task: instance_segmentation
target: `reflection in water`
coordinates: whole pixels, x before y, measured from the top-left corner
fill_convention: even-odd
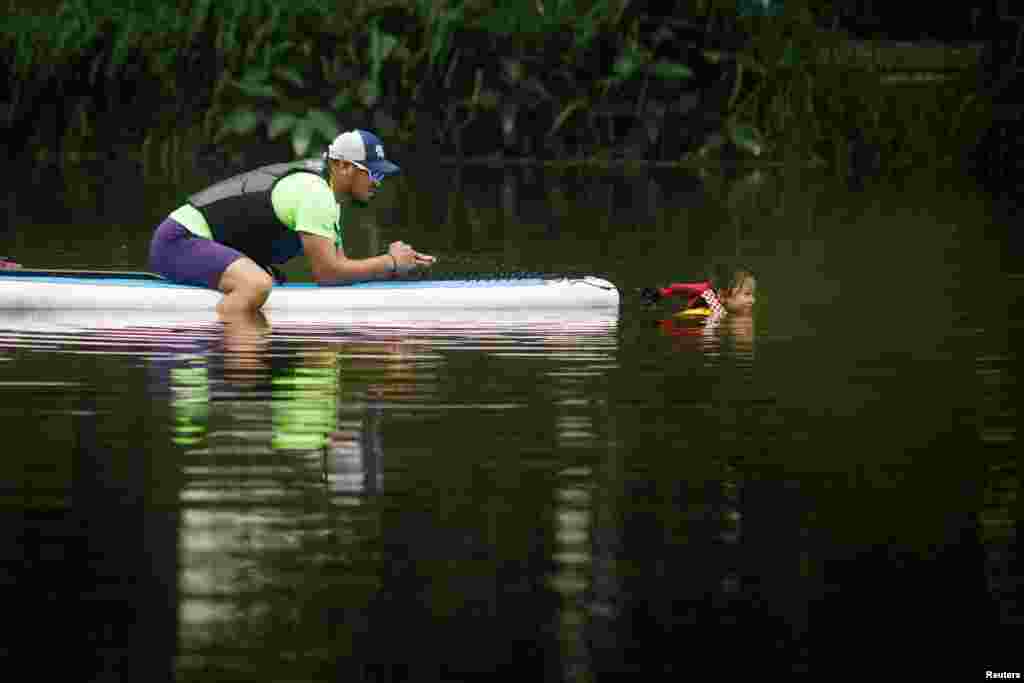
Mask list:
[[[408,522],[386,512],[394,495],[404,495],[426,475],[434,486],[452,480],[433,471],[449,469],[442,449],[432,465],[421,454],[448,440],[428,426],[471,420],[490,423],[513,411],[533,411],[524,382],[547,375],[562,407],[546,428],[538,421],[534,428],[551,434],[553,448],[592,448],[597,444],[587,387],[617,367],[614,321],[588,318],[575,322],[550,317],[465,324],[457,319],[410,326],[393,323],[364,326],[254,321],[225,324],[157,321],[123,315],[92,322],[35,317],[0,334],[0,346],[11,351],[144,358],[153,394],[166,393],[174,414],[168,437],[182,452],[181,468],[178,598],[179,666],[184,671],[206,668],[224,671],[247,666],[223,656],[225,649],[258,652],[267,644],[289,639],[281,615],[291,612],[303,624],[326,605],[336,605],[355,622],[378,619],[391,611],[375,597],[382,590],[403,594],[409,577],[382,569],[372,557],[405,558],[419,535],[438,535],[439,547],[454,552],[445,517],[437,518],[435,532]],[[558,561],[577,578],[555,577],[551,587],[572,587],[566,598],[566,632],[580,641],[579,623],[571,627],[573,607],[586,581],[586,543],[572,526],[588,515],[585,501],[569,501],[576,509],[565,511],[566,494],[553,487],[545,497],[556,502]],[[465,362],[492,364],[495,384],[471,391],[454,384]],[[324,663],[344,654],[315,639],[299,648],[308,654],[321,646]],[[508,373],[530,362],[540,363],[539,375]],[[335,567],[314,579],[299,567]],[[408,446],[402,434],[424,433]],[[342,628],[353,639],[360,631],[352,625]],[[497,548],[492,534],[481,548]]]
[[[1019,538],[1021,477],[1019,449],[1020,403],[1019,344],[1011,350],[1002,348],[1005,342],[998,342],[992,337],[1002,329],[998,325],[987,333],[979,330],[979,350],[975,360],[975,371],[980,383],[978,434],[985,460],[984,504],[978,515],[979,533],[986,548],[985,572],[988,589],[996,599],[1001,624],[1020,624],[1022,617],[1016,605],[1024,587]],[[1007,287],[1004,295],[1021,302],[1019,285]],[[1013,321],[1018,327],[1005,330],[1011,335],[1020,334],[1019,322]]]
[[[559,472],[561,485],[556,491],[555,516],[555,534],[556,544],[554,558],[558,568],[551,580],[552,587],[560,594],[562,601],[560,613],[560,638],[563,649],[565,680],[578,680],[591,677],[590,659],[585,627],[588,621],[587,591],[593,567],[590,542],[592,531],[591,471],[586,467],[573,467]],[[586,438],[594,435],[589,431],[580,430],[577,422],[570,431]],[[566,436],[565,431],[560,429],[560,436]]]
[[[390,496],[404,495],[426,475],[434,487],[452,479],[438,474],[451,466],[422,457],[447,439],[429,429],[414,444],[403,446],[407,426],[466,420],[491,422],[512,411],[533,411],[525,389],[532,373],[518,376],[507,371],[540,362],[538,377],[549,377],[559,413],[533,424],[551,448],[587,451],[599,445],[588,388],[617,368],[615,327],[606,320],[571,322],[543,317],[530,325],[517,320],[467,326],[456,320],[410,327],[393,324],[340,328],[322,324],[131,325],[70,326],[66,320],[47,329],[4,335],[0,341],[22,348],[74,354],[141,355],[146,359],[154,392],[166,391],[174,413],[171,440],[183,450],[178,590],[179,668],[226,670],[246,666],[223,655],[226,650],[257,652],[290,638],[282,616],[291,613],[296,623],[308,623],[322,607],[335,604],[352,624],[342,627],[347,639],[362,637],[353,623],[395,618],[377,595],[406,593],[409,576],[380,568],[374,556],[393,565],[429,537],[459,558],[449,527],[469,520],[442,516],[426,527],[388,512]],[[584,654],[581,601],[587,582],[587,503],[582,488],[563,489],[546,484],[535,493],[553,502],[557,561],[562,569],[545,588],[539,566],[528,570],[540,589],[562,591],[566,659],[581,665]],[[495,384],[472,392],[452,385],[461,375],[449,372],[467,362],[493,364]],[[345,653],[316,637],[298,648],[324,665]],[[493,531],[471,543],[487,554],[497,548]],[[438,610],[450,600],[461,580],[430,599]],[[375,660],[372,647],[365,656],[379,668],[391,659]],[[334,567],[314,578],[304,568]],[[577,478],[587,470],[569,467],[564,476]],[[529,550],[543,558],[549,554],[543,545]],[[535,617],[523,614],[524,635]],[[470,583],[484,577],[463,576]]]
[[[181,366],[170,368],[169,386],[173,395],[172,403],[175,408],[174,442],[181,446],[190,446],[201,442],[206,436],[209,423],[210,393],[209,374],[204,356],[198,355],[186,355],[180,359]]]
[[[365,532],[383,523],[372,499],[389,490],[383,430],[387,415],[423,411],[445,414],[463,406],[435,399],[443,358],[437,352],[470,349],[500,356],[509,348],[532,349],[532,353],[577,354],[582,340],[551,322],[538,334],[528,328],[497,329],[492,335],[456,336],[437,330],[383,328],[374,330],[316,331],[317,345],[299,331],[282,327],[282,346],[226,329],[222,377],[209,378],[214,387],[208,420],[221,426],[187,451],[189,464],[182,499],[186,506],[182,535],[182,645],[185,652],[196,651],[225,637],[263,628],[270,612],[241,608],[235,596],[275,591],[282,577],[260,561],[268,553],[305,558],[313,545],[325,560],[374,542]],[[175,396],[190,396],[183,408],[194,416],[197,393],[191,385],[175,390]],[[515,405],[473,403],[464,406],[472,411],[515,409]],[[259,395],[261,385],[269,388],[269,395]],[[253,369],[265,369],[262,379]]]
[[[542,315],[298,320],[274,317],[236,326],[198,319],[156,319],[118,313],[91,319],[0,311],[0,422],[10,443],[0,463],[9,494],[1,566],[42,615],[29,640],[48,645],[78,604],[89,669],[107,672],[134,660],[140,675],[173,668],[180,680],[463,680],[494,669],[527,680],[596,680],[617,672],[673,680],[717,665],[723,674],[845,670],[872,674],[971,660],[994,670],[1011,668],[1005,625],[1019,622],[1018,477],[1019,287],[978,277],[1000,262],[971,231],[985,216],[968,195],[898,188],[850,197],[825,193],[817,179],[739,175],[723,183],[682,181],[666,170],[610,179],[546,170],[500,177],[463,170],[457,197],[445,186],[406,194],[410,204],[390,217],[465,255],[501,254],[508,262],[606,272],[624,291],[623,321]],[[628,297],[634,287],[679,280],[719,257],[749,257],[763,284],[756,320],[725,319],[716,328],[679,322],[660,327]],[[878,291],[903,291],[914,288],[904,305],[880,305]]]
[[[723,343],[740,358],[749,358],[753,356],[755,346],[756,318],[752,316],[727,316],[720,320],[710,318],[698,320],[672,317],[658,321],[657,325],[662,335],[672,338],[674,350],[679,352],[699,351],[713,358],[723,351]]]
[[[621,403],[599,414],[605,457],[592,468],[578,468],[576,488],[566,490],[566,507],[573,511],[565,516],[566,538],[583,540],[587,552],[567,556],[585,564],[585,582],[566,581],[563,593],[572,596],[578,612],[566,634],[578,634],[575,660],[587,679],[605,673],[648,670],[643,653],[661,653],[659,663],[674,670],[693,657],[720,662],[732,643],[744,642],[741,629],[725,632],[723,623],[739,624],[740,608],[749,598],[741,556],[746,534],[742,506],[746,476],[736,455],[752,437],[742,432],[756,376],[754,319],[732,316],[717,322],[671,318],[650,331],[669,337],[668,355],[659,356],[669,380],[657,381],[649,374],[650,389],[666,406],[645,423],[657,434],[650,440],[638,438],[631,426],[620,426],[619,420],[630,420]],[[569,577],[581,575],[571,561],[562,570]],[[639,402],[640,407],[649,405],[650,396]],[[799,670],[798,658],[793,659],[793,670]]]

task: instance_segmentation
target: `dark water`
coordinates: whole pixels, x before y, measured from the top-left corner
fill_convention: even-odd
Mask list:
[[[589,271],[612,279],[625,294],[619,320],[364,327],[322,322],[226,326],[210,321],[155,325],[143,320],[0,317],[1,583],[7,590],[8,628],[0,653],[42,676],[73,665],[73,680],[322,681],[460,680],[498,672],[524,680],[591,681],[631,672],[651,681],[774,674],[901,673],[1020,671],[1019,443],[1022,266],[1018,217],[965,180],[927,173],[852,193],[811,172],[765,170],[729,178],[672,171],[589,173],[531,169],[412,169],[349,228],[348,253],[363,256],[400,237],[456,268]],[[28,173],[8,194],[0,250],[30,265],[142,268],[150,229],[196,184],[144,179],[127,168]],[[709,331],[656,323],[672,309],[644,310],[633,296],[636,287],[689,279],[710,261],[731,257],[748,262],[759,275],[759,306],[753,324],[730,323]]]

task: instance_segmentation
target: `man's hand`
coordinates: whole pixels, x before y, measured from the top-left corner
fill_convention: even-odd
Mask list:
[[[411,246],[401,241],[397,241],[390,244],[388,252],[394,258],[398,268],[398,272],[403,274],[407,273],[416,267],[432,265],[436,259],[432,256],[420,253],[413,250]]]

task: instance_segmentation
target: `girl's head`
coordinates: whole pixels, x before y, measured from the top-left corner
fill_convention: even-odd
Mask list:
[[[712,282],[717,296],[728,313],[732,315],[751,315],[755,301],[756,289],[756,279],[752,271],[746,268],[731,268],[724,273],[724,277],[713,277]]]

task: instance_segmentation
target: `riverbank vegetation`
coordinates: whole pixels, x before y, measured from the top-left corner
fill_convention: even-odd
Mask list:
[[[696,0],[668,3],[658,16],[631,0],[361,0],[341,6],[327,0],[147,0],[67,0],[60,2],[9,0],[0,32],[0,63],[7,85],[0,97],[0,137],[12,155],[27,153],[37,160],[71,162],[97,154],[126,155],[167,170],[209,155],[231,160],[258,146],[271,155],[307,156],[345,127],[374,127],[406,156],[531,158],[559,161],[649,160],[700,164],[724,154],[780,162],[815,162],[843,170],[863,162],[895,168],[956,158],[986,127],[986,102],[977,93],[977,60],[968,54],[952,64],[947,51],[937,60],[910,69],[899,55],[892,64],[839,29],[837,11],[829,0],[754,1]],[[892,73],[925,75],[895,86]]]

